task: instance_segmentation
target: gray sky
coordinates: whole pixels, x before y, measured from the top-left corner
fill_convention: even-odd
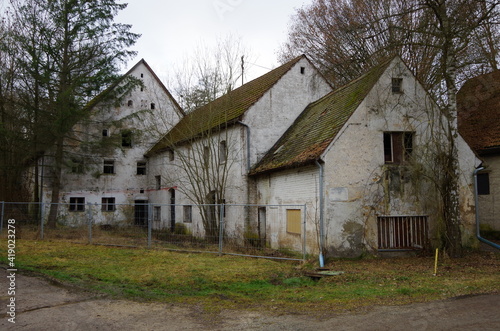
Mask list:
[[[255,64],[268,68],[273,68],[278,65],[276,53],[279,47],[286,39],[286,34],[291,16],[297,8],[309,4],[312,0],[123,0],[128,3],[128,7],[119,14],[116,21],[133,25],[132,31],[142,35],[134,47],[138,53],[137,57],[128,63],[129,68],[143,57],[162,80],[171,75],[173,68],[182,64],[184,58],[194,51],[198,44],[215,45],[217,40],[232,35],[237,38],[241,38],[242,45],[249,49]],[[258,76],[268,71],[257,66],[248,66],[250,76]]]

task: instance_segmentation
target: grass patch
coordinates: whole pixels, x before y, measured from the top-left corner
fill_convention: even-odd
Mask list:
[[[291,262],[207,254],[185,253],[140,249],[71,244],[66,242],[57,242],[21,240],[17,242],[16,264],[18,268],[36,271],[51,277],[113,296],[139,300],[200,304],[208,310],[231,308],[282,309],[300,312],[355,309],[371,305],[388,304],[392,305],[443,299],[451,297],[481,293],[494,293],[499,291],[500,259],[498,254],[474,254],[461,259],[447,259],[440,262],[437,276],[433,276],[434,260],[430,257],[382,259],[333,260],[328,267],[334,270],[345,271],[341,275],[325,277],[316,282],[303,275],[312,265]],[[1,245],[1,263],[7,264],[5,245]]]

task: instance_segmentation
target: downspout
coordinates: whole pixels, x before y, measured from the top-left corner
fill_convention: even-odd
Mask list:
[[[250,128],[248,125],[240,121],[236,122],[246,128],[246,154],[247,152],[246,159],[247,159],[246,170],[247,192],[246,196],[247,200],[247,207],[244,208],[245,212],[245,218],[244,222],[245,230],[246,232],[250,227],[250,214],[249,210],[250,200],[250,183],[251,183],[249,174],[250,172],[250,133],[251,133]]]
[[[485,168],[481,167],[478,167],[480,168],[475,169],[473,174],[474,176],[474,183],[475,191],[474,189],[475,197],[475,203],[476,225],[476,235],[478,239],[479,240],[484,243],[489,245],[497,249],[500,249],[500,245],[499,245],[481,237],[480,233],[479,214],[478,193],[477,173]]]
[[[324,266],[324,258],[323,254],[324,240],[324,166],[318,160],[314,160],[319,169],[319,206],[320,210],[319,229],[320,234],[319,235],[319,264],[322,269]]]

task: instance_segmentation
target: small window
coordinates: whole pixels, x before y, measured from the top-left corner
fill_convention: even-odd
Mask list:
[[[411,132],[385,132],[383,135],[384,157],[385,164],[400,164],[409,161],[413,152],[413,138],[414,134]]]
[[[140,75],[142,79],[144,76],[144,74],[142,73]]]
[[[190,205],[186,205],[184,206],[183,207],[183,222],[186,223],[192,223],[192,206]]]
[[[102,136],[104,137],[108,137],[109,133],[108,134],[108,129],[103,129],[102,132]]]
[[[102,200],[102,206],[101,210],[104,211],[115,211],[115,198],[113,197],[103,197]]]
[[[161,206],[155,206],[153,212],[154,213],[153,216],[153,220],[156,222],[160,222],[161,220]]]
[[[70,197],[69,211],[76,212],[81,212],[85,210],[85,198],[83,197]]]
[[[127,105],[129,107],[133,107],[133,101],[132,100],[128,100]]]
[[[301,234],[301,218],[302,214],[300,209],[287,209],[286,220],[286,230],[288,233],[297,234]]]
[[[84,172],[84,165],[82,160],[78,159],[72,159],[71,164],[71,172],[75,174],[83,174]]]
[[[403,80],[402,78],[392,78],[392,92],[395,93],[401,93],[403,92],[402,88],[402,84]]]
[[[160,190],[161,188],[161,177],[162,176],[159,175],[155,176],[156,186],[156,190]]]
[[[222,164],[226,162],[227,158],[227,146],[226,141],[221,141],[219,145],[219,163]]]
[[[138,162],[137,163],[137,175],[146,175],[146,162],[142,161]]]
[[[305,67],[300,67],[300,72],[302,75],[305,74]]]
[[[209,165],[210,155],[210,147],[206,146],[204,146],[203,151],[203,159],[205,167],[207,167]]]
[[[104,160],[103,169],[103,173],[106,174],[113,174],[115,173],[114,164],[114,160]]]
[[[489,195],[490,193],[490,188],[489,173],[481,173],[477,174],[477,190],[479,195]]]
[[[150,109],[153,110],[155,109],[155,103],[151,103],[150,105]]]
[[[175,154],[174,150],[169,150],[168,153],[169,157],[169,161],[174,161],[175,159]]]
[[[132,147],[132,132],[128,130],[121,132],[122,138],[122,147]]]

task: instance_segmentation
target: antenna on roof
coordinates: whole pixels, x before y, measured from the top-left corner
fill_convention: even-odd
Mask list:
[[[244,55],[242,55],[241,58],[241,66],[242,72],[241,71],[242,82],[242,86],[244,83]]]

